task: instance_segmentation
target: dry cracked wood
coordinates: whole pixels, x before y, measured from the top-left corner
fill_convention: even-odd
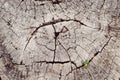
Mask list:
[[[0,80],[120,80],[120,22],[120,0],[0,0]]]

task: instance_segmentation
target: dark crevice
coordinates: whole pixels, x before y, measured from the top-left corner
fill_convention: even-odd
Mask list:
[[[59,36],[59,32],[56,32],[55,26],[52,24],[52,26],[54,30],[54,40],[55,38],[54,47],[55,47],[54,51],[53,62],[55,59],[57,46],[57,37]]]
[[[112,37],[111,36],[108,40],[103,46],[100,51],[97,51],[94,55],[94,56],[89,60],[89,65],[91,61],[92,63],[92,61],[99,53],[103,53],[102,52],[108,44],[110,41]],[[73,69],[65,75],[67,76],[74,71],[79,69],[83,67],[84,67],[84,62],[82,65]]]
[[[61,46],[66,52],[68,56],[70,61],[71,61],[71,59],[69,53],[68,54],[67,50],[58,39],[57,39],[60,33],[64,33],[69,30],[64,26],[63,27],[61,30],[62,31],[57,32],[54,25],[52,25],[54,29],[54,33],[55,37],[54,36],[55,42],[55,46],[54,53],[53,62],[55,60],[56,50],[57,44],[57,40],[58,42]]]
[[[62,0],[61,1],[59,0],[52,0],[53,5],[54,4],[58,4],[62,3]]]
[[[65,75],[67,76],[74,71],[79,69],[85,66],[84,65],[83,63],[82,65],[77,67],[73,69],[69,72]]]
[[[45,1],[49,1],[53,4],[58,4],[62,3],[62,0],[34,0],[36,1],[40,1],[41,2]]]
[[[1,80],[2,80],[1,76],[0,79]]]
[[[106,43],[105,43],[101,49],[102,50],[97,51],[94,55],[89,61],[89,64],[100,52],[101,54],[110,41],[112,37],[110,37]]]
[[[105,0],[103,0],[103,4],[102,4],[100,9],[102,9],[105,3]]]
[[[58,35],[59,37],[60,32],[54,32],[55,36],[55,39],[57,39]]]
[[[53,64],[63,64],[72,63],[76,68],[76,63],[73,62],[75,61],[35,61],[35,63],[40,63]]]
[[[67,54],[70,62],[71,61],[72,62],[69,54],[67,50],[62,44],[58,39],[58,41],[59,43],[65,51]],[[76,63],[75,66],[77,67]]]
[[[98,29],[97,28],[93,28],[89,26],[78,20],[74,19],[64,19],[60,18],[62,19],[51,20],[53,21],[46,22],[40,25],[32,32],[30,37],[27,42],[24,49],[25,50],[30,41],[35,33],[41,28],[49,25],[52,25],[63,22],[70,22],[71,21],[80,23],[80,24],[85,26],[86,27],[94,29]],[[57,32],[57,34],[58,34],[58,33]]]

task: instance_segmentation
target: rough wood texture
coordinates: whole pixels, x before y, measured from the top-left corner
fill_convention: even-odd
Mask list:
[[[0,80],[120,80],[120,0],[0,0]]]

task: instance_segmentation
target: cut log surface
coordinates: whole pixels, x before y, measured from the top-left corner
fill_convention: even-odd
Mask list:
[[[120,80],[120,0],[0,0],[0,80]]]

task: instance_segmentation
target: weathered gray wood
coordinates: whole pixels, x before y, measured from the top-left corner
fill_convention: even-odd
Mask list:
[[[0,80],[120,80],[120,0],[0,0]]]

